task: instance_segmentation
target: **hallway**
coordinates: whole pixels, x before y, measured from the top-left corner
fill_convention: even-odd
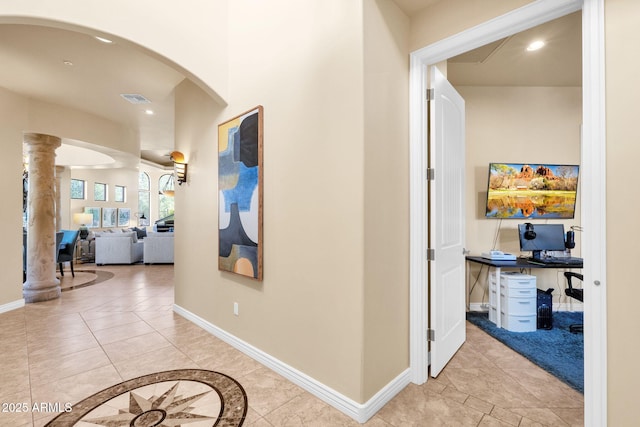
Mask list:
[[[0,378],[1,426],[42,426],[59,414],[48,412],[17,412],[12,404],[24,404],[27,409],[43,403],[75,403],[99,391],[130,379],[160,371],[183,369],[203,369],[221,372],[237,380],[245,390],[248,400],[248,408],[245,426],[359,426],[357,422],[173,312],[173,265],[143,265],[96,267],[92,265],[77,265],[76,271],[87,269],[113,272],[114,276],[99,283],[64,291],[60,299],[27,305],[23,308],[0,314],[0,364],[2,371]],[[467,341],[439,377],[421,386],[409,385],[364,425],[369,426],[583,426],[583,396],[470,324],[467,324]]]

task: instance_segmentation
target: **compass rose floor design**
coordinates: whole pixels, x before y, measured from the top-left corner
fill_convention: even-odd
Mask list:
[[[101,391],[75,404],[69,412],[62,413],[45,425],[50,427],[119,426],[152,427],[175,426],[195,427],[216,426],[235,427],[243,424],[247,411],[247,396],[241,385],[231,377],[214,371],[195,369],[185,369],[154,373],[126,381]]]

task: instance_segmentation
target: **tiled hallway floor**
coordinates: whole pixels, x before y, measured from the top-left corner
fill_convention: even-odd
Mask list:
[[[30,408],[36,403],[75,403],[101,390],[126,380],[158,371],[195,368],[219,371],[235,378],[246,389],[249,405],[245,426],[355,426],[359,424],[292,383],[173,312],[173,266],[110,266],[97,268],[91,265],[91,269],[112,271],[116,275],[105,282],[64,292],[59,300],[33,304],[0,315],[0,403],[0,426],[42,426],[58,414],[43,412],[17,412],[18,405]],[[409,385],[364,425],[374,426],[583,426],[583,396],[468,323],[467,341],[437,379],[430,379],[424,386]]]

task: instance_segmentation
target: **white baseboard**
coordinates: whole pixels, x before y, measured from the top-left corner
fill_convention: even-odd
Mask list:
[[[307,391],[360,423],[364,423],[376,413],[397,394],[410,383],[410,372],[409,367],[389,383],[364,404],[358,403],[300,371],[214,325],[174,303],[174,311],[255,360],[276,372]]]
[[[553,311],[561,311],[580,312],[584,311],[583,307],[583,303],[577,302],[573,302],[569,303],[553,303]],[[487,303],[470,303],[470,311],[475,312],[488,312],[488,307],[489,307]]]
[[[488,312],[489,310],[489,304],[487,303],[470,303],[469,306],[469,311],[476,312]]]
[[[559,311],[578,312],[582,312],[584,311],[584,307],[583,303],[579,302],[563,303],[555,303],[554,301],[553,306],[553,311]]]
[[[0,313],[4,313],[10,311],[21,308],[25,306],[25,301],[24,299],[20,299],[15,301],[1,305],[0,306]]]

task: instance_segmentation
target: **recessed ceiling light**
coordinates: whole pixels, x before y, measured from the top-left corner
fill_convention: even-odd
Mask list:
[[[63,60],[63,64],[69,66],[73,66],[73,62],[69,60]]]
[[[535,51],[540,49],[545,46],[545,42],[541,40],[537,40],[529,44],[526,50],[529,51]]]
[[[152,110],[147,109],[146,111],[145,109],[145,114],[149,115],[153,115],[154,113],[154,111]]]
[[[113,43],[113,41],[102,37],[96,36],[95,37],[96,39],[104,43],[109,44]]]

